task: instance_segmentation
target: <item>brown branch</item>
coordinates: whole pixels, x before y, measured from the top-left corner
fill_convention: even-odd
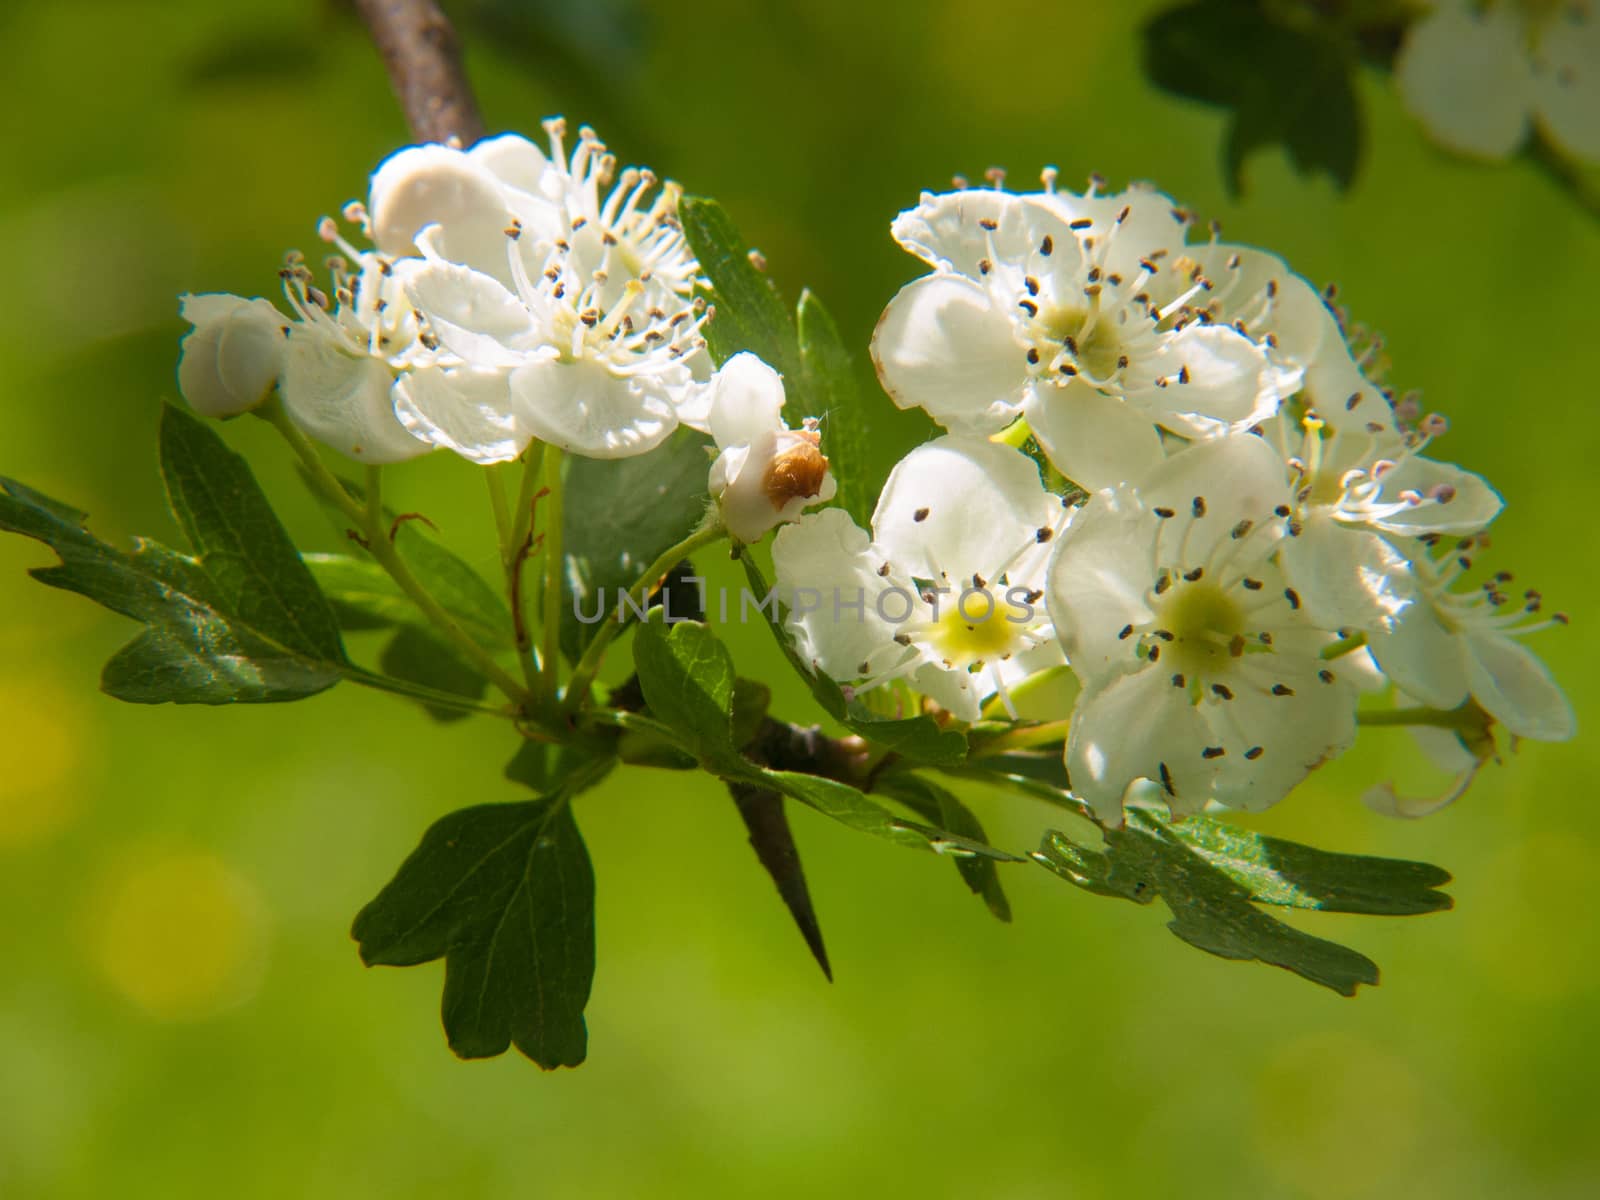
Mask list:
[[[422,142],[444,142],[454,137],[468,146],[482,138],[485,128],[464,69],[456,32],[433,0],[353,0],[379,50],[414,137]]]

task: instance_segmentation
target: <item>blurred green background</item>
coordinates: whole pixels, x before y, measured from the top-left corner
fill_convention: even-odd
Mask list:
[[[1404,732],[1375,731],[1258,824],[1329,848],[1423,858],[1455,871],[1455,912],[1410,920],[1311,916],[1303,927],[1351,942],[1385,967],[1384,985],[1346,1001],[1280,971],[1208,958],[1163,932],[1164,913],[1085,895],[1031,867],[1007,875],[1017,922],[999,926],[942,862],[858,837],[807,812],[794,821],[839,982],[825,985],[748,848],[733,806],[709,780],[622,771],[578,807],[599,875],[599,949],[588,1065],[548,1077],[517,1056],[465,1065],[448,1056],[436,1017],[441,967],[364,971],[347,924],[437,815],[516,794],[499,776],[512,747],[494,722],[438,727],[400,702],[348,687],[298,705],[220,710],[122,707],[94,690],[99,664],[131,634],[128,623],[25,577],[49,552],[11,536],[0,547],[0,1197],[866,1196],[1591,1197],[1600,1193],[1600,1108],[1595,1102],[1600,974],[1592,743],[1528,747],[1444,814],[1408,825],[1377,818],[1358,799],[1375,779],[1431,782]],[[1378,78],[1367,78],[1368,159],[1348,197],[1264,155],[1238,201],[1222,190],[1218,115],[1150,90],[1138,70],[1138,28],[1156,6],[959,0],[706,0],[679,5],[457,3],[490,128],[532,131],[552,111],[595,123],[615,148],[723,201],[787,289],[817,287],[861,347],[892,290],[917,272],[886,235],[891,215],[951,176],[1005,163],[1021,187],[1048,161],[1068,180],[1150,178],[1245,241],[1275,249],[1389,335],[1401,386],[1421,386],[1456,426],[1437,452],[1490,475],[1511,502],[1495,531],[1500,564],[1574,614],[1574,629],[1538,640],[1587,722],[1600,713],[1584,506],[1595,477],[1594,297],[1600,230],[1531,168],[1479,169],[1434,154]],[[2,6],[0,233],[10,276],[0,295],[0,470],[91,511],[100,534],[174,536],[153,464],[159,398],[173,395],[181,289],[271,294],[284,248],[315,249],[314,220],[353,195],[405,132],[376,56],[347,12],[315,0],[60,0]],[[468,465],[442,455],[394,473],[399,491],[485,566],[494,559],[482,489]],[[338,546],[263,428],[229,426],[306,548]],[[1019,797],[972,796],[1001,845],[1032,847],[1050,814]],[[746,674],[778,673],[764,631],[732,631]],[[914,418],[883,412],[882,464],[924,434]],[[792,683],[779,710],[813,719]]]

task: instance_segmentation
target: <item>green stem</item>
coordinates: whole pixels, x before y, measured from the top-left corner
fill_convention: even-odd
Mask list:
[[[610,615],[595,631],[593,638],[575,667],[565,693],[565,708],[569,713],[575,711],[585,701],[597,675],[606,649],[623,628],[630,612],[640,609],[657,584],[673,567],[699,549],[727,537],[727,531],[719,524],[709,524],[701,528],[660,555],[628,590],[626,605],[619,598]]]
[[[550,445],[543,453],[547,509],[543,549],[545,570],[544,574],[543,621],[540,661],[543,702],[547,711],[555,712],[559,695],[560,655],[559,640],[564,562],[563,533],[564,512],[563,508],[562,451]],[[529,508],[531,518],[532,501],[530,497]]]
[[[316,449],[290,419],[277,401],[257,411],[277,429],[300,460],[312,487],[357,526],[366,549],[415,605],[454,647],[521,709],[528,705],[529,691],[499,665],[487,651],[463,631],[451,615],[431,595],[412,574],[390,540],[388,531],[384,528],[380,494],[381,476],[378,467],[369,468],[367,504],[358,503],[323,463]]]
[[[504,569],[508,604],[513,620],[513,639],[526,685],[530,695],[540,693],[542,664],[534,648],[524,588],[525,567],[532,548],[532,526],[543,454],[543,443],[533,442],[525,453],[517,507],[509,515],[505,526],[500,529],[502,563]]]
[[[1069,731],[1070,719],[1065,718],[1055,721],[1017,727],[987,739],[974,746],[969,755],[969,759],[978,759],[1042,746],[1059,744],[1065,740]]]
[[[1330,661],[1351,653],[1367,645],[1367,638],[1365,633],[1358,633],[1338,640],[1322,648],[1319,653],[1321,658],[1326,661]]]
[[[1358,725],[1369,727],[1407,727],[1416,726],[1469,729],[1482,722],[1475,721],[1471,705],[1456,710],[1441,710],[1424,707],[1358,712],[1356,718]]]
[[[366,670],[350,664],[343,668],[344,676],[354,683],[388,693],[423,702],[432,705],[468,713],[476,713],[508,718],[513,715],[509,709],[489,705],[464,697]]]

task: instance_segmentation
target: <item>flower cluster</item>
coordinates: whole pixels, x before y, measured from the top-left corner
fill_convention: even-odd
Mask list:
[[[339,253],[327,259],[328,284],[321,287],[302,256],[292,252],[280,274],[289,317],[265,301],[215,294],[183,297],[183,316],[193,324],[180,365],[180,389],[196,412],[232,416],[264,404],[275,386],[288,416],[308,435],[359,461],[384,465],[443,448],[481,465],[516,460],[535,439],[581,457],[618,458],[647,453],[683,424],[715,435],[718,451],[709,488],[734,536],[753,541],[804,505],[834,494],[815,430],[788,430],[781,421],[783,383],[768,367],[737,361],[715,374],[700,329],[713,313],[694,292],[699,270],[676,217],[681,188],[643,168],[622,168],[593,130],[583,127],[570,150],[564,121],[548,120],[549,153],[516,134],[486,140],[467,150],[435,143],[401,150],[375,171],[366,203],[352,202],[341,213],[369,245],[358,249],[332,217],[320,221],[318,235]]]
[[[652,451],[681,424],[710,435],[708,530],[751,544],[782,524],[772,546],[780,592],[798,598],[784,616],[802,660],[861,696],[971,724],[1013,706],[1013,692],[1043,672],[1068,666],[1080,685],[1063,750],[1073,790],[1112,823],[1133,789],[1158,789],[1175,812],[1269,806],[1355,739],[1363,697],[1387,689],[1431,731],[1464,731],[1445,755],[1463,785],[1476,769],[1490,722],[1518,738],[1560,740],[1574,733],[1570,705],[1521,636],[1550,624],[1537,591],[1514,592],[1507,572],[1465,587],[1502,501],[1481,477],[1427,455],[1447,423],[1384,385],[1378,344],[1272,253],[1196,234],[1194,218],[1154,188],[1059,190],[1052,170],[1033,194],[967,186],[922,199],[893,222],[893,237],[928,268],[888,303],[870,345],[880,381],[897,406],[921,409],[945,430],[894,466],[866,530],[830,502],[836,491],[817,420],[786,426],[782,377],[751,353],[713,367],[701,327],[716,314],[699,296],[700,270],[677,218],[678,186],[617,162],[587,127],[569,150],[564,123],[551,120],[548,153],[519,137],[403,149],[375,172],[368,200],[343,209],[370,248],[357,248],[332,218],[319,231],[336,250],[325,289],[298,255],[281,272],[289,316],[265,301],[221,295],[189,296],[180,386],[196,411],[227,417],[275,400],[303,431],[350,457],[380,465],[442,448],[480,465],[516,459],[536,441],[579,455],[614,459]],[[1458,752],[1469,731],[1477,738],[1465,769]]]
[[[1033,673],[1066,660],[1081,686],[1064,752],[1072,788],[1113,822],[1132,786],[1155,784],[1180,814],[1212,803],[1255,810],[1271,804],[1354,740],[1360,697],[1392,684],[1399,703],[1488,717],[1519,738],[1570,738],[1572,711],[1547,671],[1518,638],[1546,624],[1537,592],[1513,595],[1506,573],[1467,593],[1459,587],[1502,504],[1481,477],[1425,456],[1446,422],[1375,382],[1375,346],[1347,330],[1339,312],[1274,255],[1220,239],[1190,240],[1193,218],[1152,188],[1065,194],[1047,171],[1042,192],[1017,195],[995,187],[926,195],[893,223],[894,237],[930,268],[888,303],[871,348],[884,388],[901,407],[919,406],[949,431],[896,466],[866,533],[836,510],[809,515],[779,533],[773,551],[783,586],[910,585],[920,607],[905,620],[889,622],[876,604],[859,616],[823,608],[790,614],[795,637],[816,668],[861,690],[898,678],[966,722]]]

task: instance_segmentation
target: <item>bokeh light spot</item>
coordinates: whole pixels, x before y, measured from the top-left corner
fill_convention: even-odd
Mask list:
[[[80,705],[48,675],[9,672],[0,686],[0,729],[4,729],[3,744],[13,749],[0,772],[0,851],[28,847],[43,842],[69,826],[79,811],[81,795],[77,769],[82,757],[84,716]]]

